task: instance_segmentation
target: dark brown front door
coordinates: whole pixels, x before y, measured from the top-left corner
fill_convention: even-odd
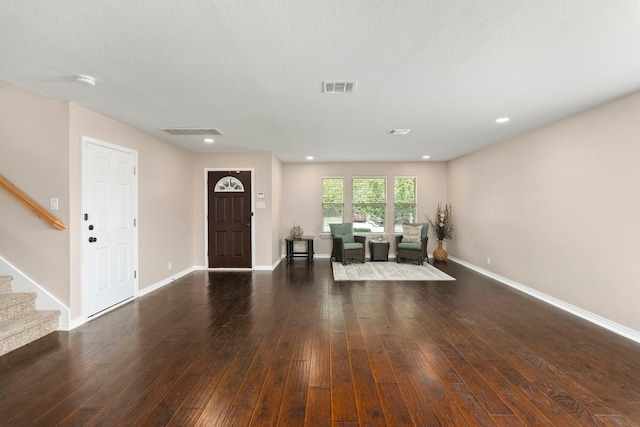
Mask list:
[[[208,234],[209,268],[252,268],[251,247],[251,171],[210,171],[208,175]]]

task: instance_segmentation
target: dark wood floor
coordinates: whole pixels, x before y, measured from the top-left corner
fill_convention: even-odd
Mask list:
[[[454,282],[333,282],[328,260],[317,260],[312,268],[300,259],[291,266],[281,265],[273,272],[196,272],[68,333],[56,333],[46,340],[0,358],[0,425],[86,426],[183,425],[345,426],[404,425],[432,426],[519,425],[571,426],[576,425],[615,426],[640,425],[640,344],[634,343],[484,277],[450,261],[439,266],[458,279]]]

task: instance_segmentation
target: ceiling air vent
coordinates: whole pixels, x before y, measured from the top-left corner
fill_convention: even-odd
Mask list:
[[[357,81],[323,81],[323,92],[328,93],[354,93],[356,86]]]
[[[163,129],[160,129],[172,135],[224,135],[223,132],[216,128],[167,128]]]
[[[410,132],[410,129],[390,129],[388,132],[388,134],[402,135],[407,134]]]

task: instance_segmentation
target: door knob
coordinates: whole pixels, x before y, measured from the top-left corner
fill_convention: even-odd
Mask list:
[[[97,240],[97,238],[95,237],[91,237],[88,239],[90,243],[96,242]]]

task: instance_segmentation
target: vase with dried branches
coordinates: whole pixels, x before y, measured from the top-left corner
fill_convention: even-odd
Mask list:
[[[443,247],[443,242],[452,238],[454,229],[451,220],[451,204],[438,204],[435,222],[428,217],[427,218],[433,231],[438,240],[438,248],[433,253],[434,259],[437,261],[444,261],[447,259],[448,255],[446,251]]]

